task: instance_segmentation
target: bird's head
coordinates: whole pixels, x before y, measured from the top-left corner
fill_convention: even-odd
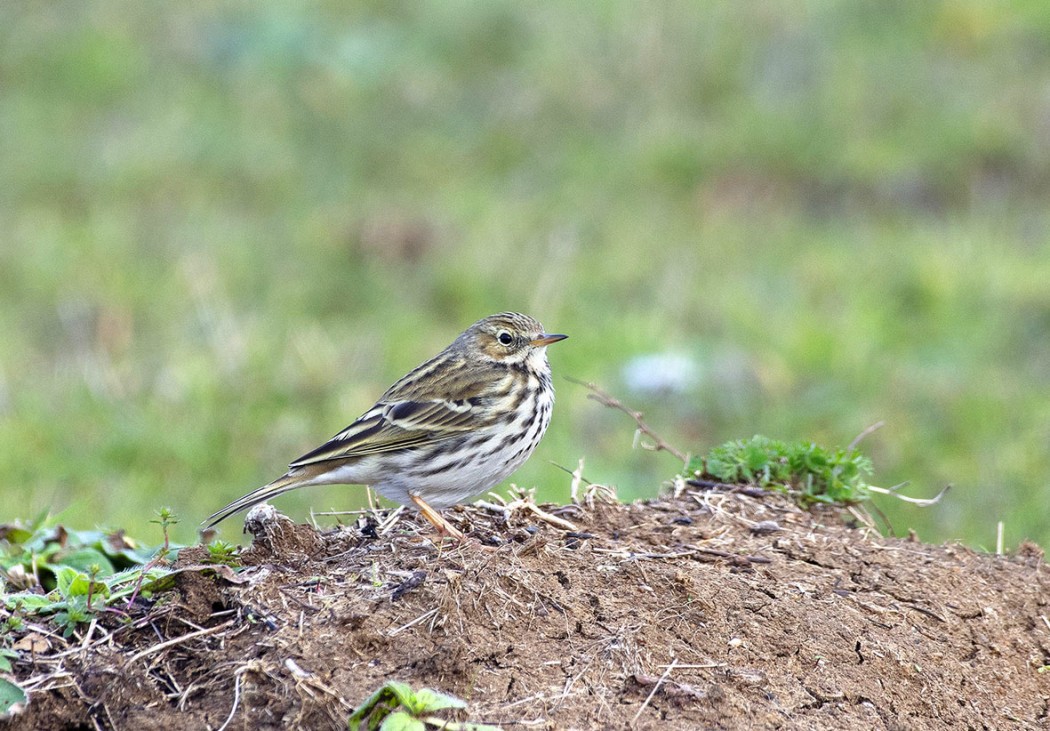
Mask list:
[[[545,362],[545,347],[568,337],[562,334],[549,334],[544,331],[542,325],[532,317],[518,313],[506,312],[487,317],[475,323],[460,336],[467,339],[466,345],[485,359],[508,364],[526,362],[532,357]]]

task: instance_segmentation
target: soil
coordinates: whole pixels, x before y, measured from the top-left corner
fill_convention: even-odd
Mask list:
[[[1050,727],[1050,576],[1041,549],[1026,543],[1014,556],[981,555],[958,545],[930,546],[913,540],[884,538],[840,510],[803,511],[783,496],[748,491],[689,491],[657,501],[625,505],[600,502],[536,512],[526,499],[507,509],[460,507],[445,513],[470,539],[456,545],[408,515],[365,514],[353,525],[321,530],[295,523],[273,511],[252,514],[255,538],[238,571],[203,564],[208,552],[198,546],[180,552],[174,589],[140,605],[134,623],[105,619],[69,640],[36,632],[14,673],[31,691],[29,707],[7,723],[11,729],[345,729],[353,708],[391,679],[465,698],[468,708],[445,716],[517,729],[1014,729]]]

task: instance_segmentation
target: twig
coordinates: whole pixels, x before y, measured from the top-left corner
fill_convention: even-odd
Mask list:
[[[927,507],[938,503],[941,499],[950,489],[951,485],[947,485],[939,491],[937,495],[929,499],[924,499],[914,498],[903,495],[897,494],[895,490],[907,483],[902,483],[902,485],[891,488],[883,488],[869,485],[868,489],[873,492],[878,494],[891,495],[897,499],[902,501],[922,507]]]
[[[697,553],[709,555],[725,559],[735,563],[748,563],[769,564],[773,562],[769,557],[741,554],[736,554],[715,549],[693,547]]]
[[[894,532],[891,522],[889,518],[873,500],[868,506],[878,517],[886,527],[888,534],[892,535]]]
[[[885,425],[885,421],[881,420],[869,426],[860,432],[848,445],[848,450],[852,450],[865,438]]]
[[[110,711],[109,710],[108,705],[104,704],[102,706],[108,720],[109,720],[110,728],[116,728],[114,720]],[[98,720],[93,717],[93,721],[95,721],[98,725]]]
[[[689,459],[687,454],[671,445],[651,429],[644,420],[642,412],[630,409],[617,399],[608,394],[593,383],[583,381],[570,377],[566,377],[569,381],[585,387],[591,392],[587,397],[606,406],[620,411],[631,417],[636,423],[638,432],[647,435],[654,443],[645,447],[654,451],[667,451],[679,459],[685,464]]]
[[[568,531],[578,531],[577,526],[571,522],[545,511],[533,502],[527,501],[524,506],[542,521]]]
[[[24,681],[20,681],[20,685],[27,691],[45,691],[52,690],[59,687],[67,687],[71,686],[76,687],[75,681],[72,673],[60,669],[52,673],[48,674],[33,676]],[[70,683],[65,686],[60,686],[52,684],[63,679],[69,679]],[[50,685],[45,685],[45,683],[53,683]]]
[[[396,524],[402,515],[406,512],[407,508],[404,506],[398,505],[385,520],[381,521],[377,529],[377,533],[382,536],[390,532]]]
[[[869,530],[877,533],[878,530],[873,518],[864,507],[857,505],[848,505],[847,510],[859,523],[863,525]]]
[[[594,483],[587,481],[583,478],[584,459],[579,457],[577,468],[570,473],[572,478],[570,485],[570,490],[571,502],[576,505],[579,505],[579,490],[581,482],[585,482],[589,486]]]
[[[910,608],[943,623],[947,623],[947,620],[934,612],[917,604],[917,603],[905,601],[904,603]]]
[[[88,648],[97,625],[98,618],[95,616],[92,618],[87,631],[84,636],[79,649],[82,652]],[[90,606],[90,600],[88,602]]]
[[[728,560],[735,564],[750,563],[769,564],[773,561],[767,557],[732,553],[714,549],[689,546],[687,550],[670,553],[644,552],[637,552],[624,549],[606,549],[596,547],[592,549],[594,553],[607,554],[629,561],[663,559],[673,559],[684,558],[697,555],[708,555]]]
[[[578,531],[577,526],[569,521],[545,511],[535,503],[535,488],[527,490],[519,488],[512,483],[509,493],[514,499],[508,502],[500,495],[493,492],[488,493],[500,504],[482,500],[475,501],[475,505],[490,511],[502,513],[505,520],[509,520],[510,516],[519,510],[523,509],[529,511],[541,520],[566,531]]]
[[[386,634],[388,637],[392,637],[409,628],[426,620],[438,612],[439,608],[436,607],[429,610],[418,617],[403,625],[387,632]]]
[[[701,479],[691,478],[684,481],[686,485],[699,488],[706,490],[717,490],[721,492],[742,494],[749,497],[763,497],[769,494],[769,490],[758,486],[733,484]]]
[[[224,722],[217,731],[225,731],[233,719],[240,702],[240,688],[243,675],[247,667],[239,669],[235,674],[235,682],[233,703],[230,712]]]
[[[660,687],[663,683],[677,666],[677,661],[673,660],[660,677],[641,706],[632,718],[629,725],[634,726],[638,719],[650,702]]]
[[[384,535],[390,531],[406,511],[405,506],[398,506],[381,519],[380,514],[384,512],[383,508],[375,507],[353,510],[319,511],[311,511],[311,519],[317,528],[316,516],[330,517],[355,516],[359,519],[363,517],[371,517],[376,523],[376,535]]]
[[[231,620],[223,624],[195,632],[188,633],[172,639],[147,648],[131,657],[128,661],[131,663],[160,651],[192,639],[221,631],[233,625],[236,620]]]
[[[610,549],[596,547],[592,549],[595,553],[608,554],[628,560],[655,559],[673,559],[686,557],[694,555],[698,552],[698,549],[669,553],[645,552],[637,552],[622,548]]]
[[[561,507],[558,511],[564,511],[570,508],[579,508],[584,505],[592,510],[598,500],[611,504],[616,504],[620,503],[615,487],[592,482],[582,475],[584,461],[581,457],[576,470],[572,470],[551,460],[550,464],[570,475],[572,479],[570,486],[571,505]],[[582,499],[579,494],[581,482],[586,485]]]

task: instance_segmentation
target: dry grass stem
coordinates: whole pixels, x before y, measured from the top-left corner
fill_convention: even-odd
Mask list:
[[[164,642],[148,647],[129,658],[129,663],[133,663],[139,660],[190,640],[213,634],[219,633],[235,624],[235,620],[231,620],[218,626],[194,632],[188,633]]]
[[[689,455],[673,446],[661,437],[644,421],[642,412],[631,409],[593,383],[579,380],[571,377],[566,377],[569,381],[583,386],[589,390],[588,398],[596,401],[607,407],[623,412],[632,418],[637,426],[636,439],[641,433],[653,440],[649,444],[638,442],[642,447],[653,451],[667,451],[679,459],[685,466],[689,461]]]

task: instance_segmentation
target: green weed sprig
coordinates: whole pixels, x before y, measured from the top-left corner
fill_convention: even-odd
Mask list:
[[[792,495],[804,506],[819,503],[849,505],[870,499],[872,489],[865,479],[874,471],[870,459],[853,448],[827,448],[807,441],[785,442],[757,435],[752,438],[730,441],[712,449],[706,457],[692,459],[686,469],[695,477],[709,477],[728,484],[747,483]]]

